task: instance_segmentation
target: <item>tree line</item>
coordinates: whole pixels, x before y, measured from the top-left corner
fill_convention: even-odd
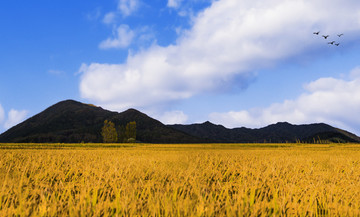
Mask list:
[[[116,128],[114,123],[108,120],[105,120],[102,129],[101,133],[103,140],[104,143],[114,143],[118,142],[123,143],[132,143],[136,141],[136,122],[134,121],[127,123],[127,125]]]

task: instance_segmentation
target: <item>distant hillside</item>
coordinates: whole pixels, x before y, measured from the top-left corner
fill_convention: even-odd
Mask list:
[[[55,143],[59,142],[64,143],[93,142],[102,142],[101,129],[106,119],[114,122],[116,126],[124,126],[131,121],[135,121],[137,125],[137,140],[149,143],[195,143],[204,142],[204,140],[195,137],[169,127],[156,120],[151,118],[137,110],[131,109],[121,113],[108,111],[96,106],[85,104],[71,100],[67,100],[58,103],[52,106],[40,113],[17,125],[0,135],[0,142],[42,142]]]
[[[293,125],[286,122],[281,122],[267,126],[267,127],[256,129],[251,129],[243,127],[241,128],[228,129],[221,125],[216,125],[210,122],[206,122],[201,124],[181,125],[168,125],[173,128],[197,137],[203,138],[213,142],[238,143],[258,143],[269,142],[274,143],[297,142],[299,141],[304,142],[324,141],[322,142],[353,142],[357,143],[360,142],[360,138],[353,134],[343,130],[338,129],[323,123],[304,125]]]
[[[105,120],[111,120],[117,127],[124,126],[130,122],[135,121],[137,130],[137,140],[146,143],[207,143],[211,142],[228,143],[283,142],[294,142],[298,141],[307,142],[319,141],[319,140],[331,142],[360,142],[360,138],[355,135],[343,130],[338,129],[325,124],[295,125],[287,123],[277,123],[260,129],[238,128],[230,129],[207,122],[201,124],[181,125],[165,125],[158,121],[134,109],[130,109],[120,113],[108,111],[90,104],[85,104],[71,100],[67,100],[58,103],[48,108],[42,112],[13,127],[7,131],[0,135],[0,142],[69,143],[92,142],[102,142],[101,129]]]

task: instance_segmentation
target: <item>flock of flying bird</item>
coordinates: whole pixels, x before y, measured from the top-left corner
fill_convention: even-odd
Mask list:
[[[340,45],[340,43],[336,43],[336,41],[332,41],[328,42],[328,44],[338,46]],[[322,35],[322,37],[326,40],[329,36],[330,35]],[[341,34],[337,34],[337,35],[339,38],[344,35],[342,32]],[[316,32],[315,32],[312,34],[319,35],[320,33],[320,31]]]

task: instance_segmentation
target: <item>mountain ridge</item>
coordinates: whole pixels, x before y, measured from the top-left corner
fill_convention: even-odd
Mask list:
[[[324,123],[319,123],[296,125],[285,122],[280,122],[263,127],[253,129],[244,127],[232,128],[227,128],[221,125],[217,125],[207,121],[203,123],[184,125],[179,124],[167,125],[173,128],[187,133],[191,135],[202,137],[216,142],[237,143],[261,143],[265,142],[274,143],[283,143],[288,142],[292,143],[297,142],[320,142],[318,141],[327,142],[349,142],[360,143],[360,137],[354,134],[341,129],[336,128]]]
[[[117,127],[124,126],[131,121],[135,121],[137,126],[137,141],[147,143],[228,143],[289,142],[311,142],[315,141],[342,142],[360,142],[360,138],[354,134],[341,129],[338,129],[323,123],[304,125],[295,125],[285,122],[281,122],[257,129],[253,129],[242,127],[229,129],[221,125],[217,125],[207,121],[201,124],[179,125],[166,125],[135,109],[131,109],[121,112],[109,111],[91,104],[86,104],[72,100],[64,100],[53,105],[21,123],[0,134],[0,142],[13,142],[58,143],[102,142],[101,129],[105,120],[112,121]]]

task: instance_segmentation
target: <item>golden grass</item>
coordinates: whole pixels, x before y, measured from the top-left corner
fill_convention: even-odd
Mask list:
[[[252,144],[233,144],[173,145],[150,145],[142,144],[119,148],[115,146],[100,149],[97,144],[81,147],[71,146],[59,147],[55,149],[31,148],[36,146],[19,145],[22,149],[16,149],[16,144],[1,144],[0,148],[0,216],[132,216],[136,215],[145,216],[360,216],[360,145],[331,145],[259,144],[260,149]]]

